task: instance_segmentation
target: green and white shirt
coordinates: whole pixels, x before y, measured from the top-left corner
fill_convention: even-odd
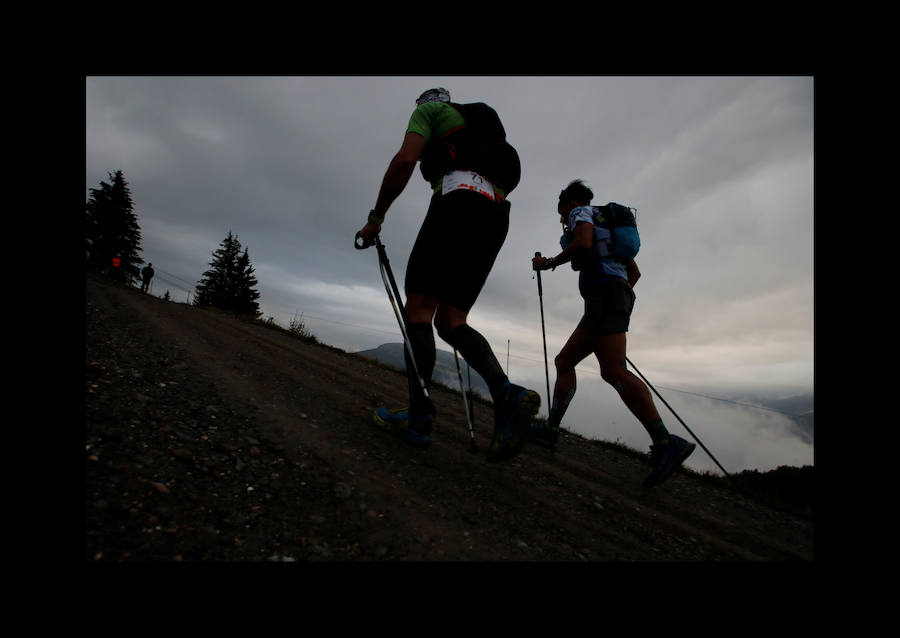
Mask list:
[[[429,143],[433,138],[439,138],[450,131],[463,125],[465,122],[461,114],[448,103],[440,102],[433,102],[420,105],[415,109],[410,117],[406,133],[413,132],[422,136]]]

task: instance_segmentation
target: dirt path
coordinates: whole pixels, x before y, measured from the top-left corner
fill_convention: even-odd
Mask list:
[[[556,455],[532,445],[514,460],[492,465],[483,458],[493,420],[490,406],[476,403],[476,441],[482,453],[472,453],[459,395],[439,388],[432,392],[439,413],[430,449],[418,449],[373,426],[370,413],[377,404],[405,405],[406,378],[372,362],[213,311],[171,303],[89,276],[86,285],[86,557],[90,560],[174,560],[599,561],[814,560],[814,522],[745,497],[688,472],[679,471],[662,486],[648,491],[640,484],[649,467],[648,459],[564,433]]]

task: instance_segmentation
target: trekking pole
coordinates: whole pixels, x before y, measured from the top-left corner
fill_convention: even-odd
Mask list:
[[[510,341],[508,338],[507,358],[507,367],[506,371],[508,377],[509,375],[509,368],[510,348]]]
[[[430,397],[425,383],[418,370],[406,327],[406,314],[402,302],[398,309],[398,303],[401,298],[386,253],[384,246],[381,242],[379,236],[375,234],[374,238],[378,256],[381,275],[388,295],[397,318],[404,341],[405,347],[413,368],[414,373],[419,382],[419,387],[426,400],[430,402]],[[358,250],[367,247],[359,242],[362,237],[357,237],[354,244]]]
[[[548,417],[549,415],[549,411],[552,405],[552,397],[550,393],[548,360],[547,355],[545,325],[542,298],[542,289],[541,274],[538,269],[536,272],[539,295],[539,299],[541,316],[544,354],[545,364],[545,372],[548,400]],[[535,252],[535,257],[540,257],[542,253],[538,252]]]
[[[729,480],[734,484],[732,477],[722,466],[712,454],[690,429],[681,418],[637,368],[627,356],[626,361],[653,391],[673,414],[702,448],[722,471]]]
[[[458,351],[454,347],[454,354],[461,390],[469,432],[471,445],[470,446],[472,451],[477,451],[473,427],[472,419],[470,415],[470,405],[464,385],[459,360]]]
[[[470,364],[466,361],[467,366],[468,384],[468,394],[469,404],[471,407],[471,421],[473,428],[475,421],[475,415],[474,406],[472,385],[471,374],[471,369]]]

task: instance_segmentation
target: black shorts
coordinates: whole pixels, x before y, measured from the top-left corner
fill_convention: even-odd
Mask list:
[[[445,195],[435,194],[432,198],[428,211],[410,255],[405,278],[405,292],[437,299],[442,303],[468,313],[481,291],[507,235],[509,224],[510,203],[506,201],[494,201],[478,193],[460,190]]]
[[[586,312],[577,326],[591,335],[624,333],[628,331],[630,320],[636,297],[630,285],[623,279],[616,277],[611,277],[608,281],[583,294]]]

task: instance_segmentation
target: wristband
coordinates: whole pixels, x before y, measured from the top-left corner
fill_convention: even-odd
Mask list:
[[[384,220],[384,216],[379,217],[375,214],[375,210],[373,208],[369,214],[368,218],[368,222],[373,224],[382,225]]]

